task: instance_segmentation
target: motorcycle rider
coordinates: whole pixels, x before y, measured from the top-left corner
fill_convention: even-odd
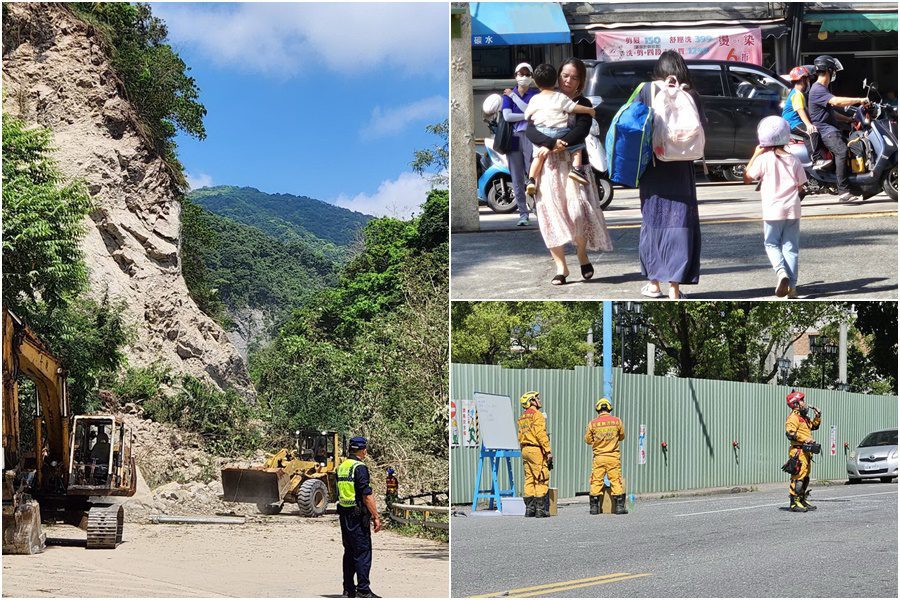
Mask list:
[[[852,123],[852,118],[834,111],[834,107],[845,107],[861,104],[866,105],[870,102],[865,98],[842,97],[831,94],[828,88],[843,68],[839,60],[824,54],[813,61],[816,70],[817,80],[810,88],[809,97],[809,113],[810,119],[817,129],[823,144],[833,153],[837,180],[837,190],[840,203],[854,203],[860,200],[859,196],[852,195],[849,189],[849,166],[847,160],[847,145],[841,130],[841,125]]]
[[[810,120],[808,114],[808,100],[807,96],[810,86],[810,77],[814,76],[815,72],[806,66],[797,66],[790,71],[789,76],[794,85],[794,89],[787,96],[783,110],[782,117],[789,123],[792,133],[803,138],[814,163],[820,163],[813,168],[823,168],[829,165],[830,161],[820,161],[821,157],[818,131],[816,127]]]

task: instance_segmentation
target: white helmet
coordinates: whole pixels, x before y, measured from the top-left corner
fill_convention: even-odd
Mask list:
[[[486,117],[493,116],[501,110],[503,103],[503,99],[501,95],[497,93],[495,93],[488,96],[484,101],[482,107],[483,112]]]

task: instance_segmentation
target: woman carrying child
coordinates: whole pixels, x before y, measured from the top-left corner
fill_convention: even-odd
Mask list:
[[[759,143],[745,170],[744,180],[748,183],[754,180],[760,180],[765,249],[776,276],[775,297],[797,298],[797,287],[801,206],[800,190],[808,179],[799,161],[784,148],[790,143],[790,126],[784,118],[777,116],[768,116],[758,124],[758,137]]]
[[[587,184],[582,183],[576,174],[570,175],[573,169],[573,158],[566,148],[584,143],[593,121],[590,115],[571,113],[568,122],[569,131],[557,139],[543,134],[531,123],[525,132],[534,145],[550,151],[545,158],[535,193],[536,212],[542,237],[555,263],[556,274],[550,282],[554,285],[564,285],[569,275],[565,254],[565,244],[574,243],[583,280],[592,279],[594,271],[586,250],[612,251],[612,245],[599,204],[599,194],[593,177],[587,177]],[[580,59],[570,58],[558,70],[558,91],[567,96],[581,107],[591,108],[591,102],[581,95],[586,81],[586,67]],[[585,160],[583,170],[590,171]]]

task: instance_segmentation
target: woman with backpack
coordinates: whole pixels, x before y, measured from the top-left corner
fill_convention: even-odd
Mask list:
[[[680,285],[699,283],[701,239],[693,160],[661,160],[656,138],[660,126],[658,112],[654,124],[654,152],[657,156],[647,167],[639,181],[642,219],[639,243],[639,251],[642,273],[649,281],[641,290],[642,295],[653,298],[663,298],[660,282],[669,282],[668,296],[672,299],[685,298]],[[638,97],[646,106],[653,106],[655,94],[661,94],[661,88],[670,77],[675,77],[677,85],[687,93],[693,101],[702,126],[707,125],[699,95],[694,91],[689,70],[680,54],[670,50],[661,54],[654,68],[652,85],[644,85]]]
[[[535,208],[542,237],[555,263],[556,273],[551,281],[551,285],[565,285],[569,274],[565,253],[565,244],[574,244],[579,263],[582,279],[586,281],[593,277],[594,271],[586,250],[612,251],[612,245],[599,204],[599,195],[594,178],[590,177],[587,186],[568,177],[572,166],[571,154],[566,151],[567,146],[583,144],[590,131],[593,120],[589,115],[571,115],[569,122],[570,132],[558,139],[553,139],[541,133],[530,123],[525,133],[534,145],[546,148],[551,151],[545,162],[535,197]],[[586,67],[580,59],[570,58],[561,65],[558,72],[558,90],[581,106],[592,107],[591,102],[582,95],[586,80]]]

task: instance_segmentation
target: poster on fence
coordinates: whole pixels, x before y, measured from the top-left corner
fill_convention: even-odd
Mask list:
[[[474,447],[478,446],[478,435],[476,406],[474,401],[470,399],[460,401],[460,409],[462,412],[461,429],[462,445],[465,447]]]
[[[642,30],[620,30],[596,32],[597,61],[607,62],[656,58],[667,50],[675,50],[686,59],[704,59],[738,61],[762,65],[762,41],[760,28],[727,27],[712,29]]]
[[[647,457],[646,448],[646,425],[641,423],[639,433],[639,451],[638,464],[642,465],[646,464]]]
[[[831,456],[835,456],[837,453],[837,449],[836,436],[837,430],[835,425],[830,426],[830,452]]]
[[[457,414],[457,401],[451,399],[450,404],[450,425],[451,443],[451,447],[455,447],[459,446],[459,426]]]

